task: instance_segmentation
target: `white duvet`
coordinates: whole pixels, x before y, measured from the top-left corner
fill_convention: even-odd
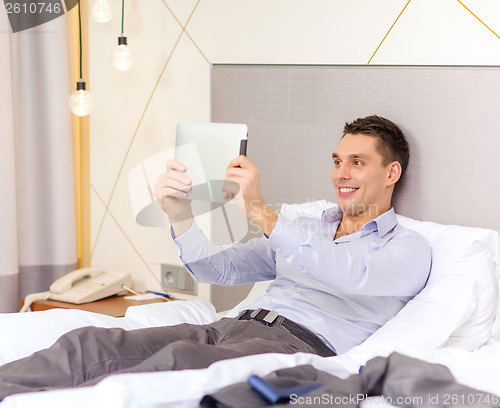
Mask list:
[[[252,374],[264,376],[277,369],[303,364],[311,364],[320,369],[343,378],[358,371],[360,366],[373,357],[380,355],[387,355],[394,350],[428,361],[448,365],[458,381],[478,389],[500,395],[500,343],[486,345],[475,351],[470,351],[448,348],[431,348],[387,341],[386,333],[373,336],[371,340],[341,356],[326,358],[304,353],[291,355],[265,354],[218,362],[205,369],[150,373],[112,375],[95,386],[15,395],[7,398],[1,403],[0,407],[83,407],[196,407],[203,395],[213,392],[225,386],[244,381]],[[74,310],[56,310],[24,314],[4,314],[0,319],[3,326],[0,342],[1,364],[30,354],[38,349],[49,346],[63,333],[74,328],[92,325],[103,327],[119,327],[130,329],[188,322],[200,324],[211,322],[216,314],[211,303],[200,301],[177,302],[131,307],[124,318],[113,318],[108,316]],[[6,330],[11,323],[11,330]],[[384,406],[378,402],[376,406]]]

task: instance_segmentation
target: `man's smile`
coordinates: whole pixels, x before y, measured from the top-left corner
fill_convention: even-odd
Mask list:
[[[338,188],[340,198],[341,197],[347,197],[351,195],[359,189],[358,187],[343,186]]]

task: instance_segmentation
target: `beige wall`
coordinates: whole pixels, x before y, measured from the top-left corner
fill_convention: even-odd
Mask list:
[[[286,0],[126,0],[125,32],[134,55],[135,64],[132,70],[124,73],[116,71],[110,63],[110,53],[120,32],[121,0],[111,0],[115,11],[113,20],[102,25],[89,20],[90,75],[89,86],[96,100],[90,120],[91,210],[91,263],[95,266],[132,272],[136,289],[158,289],[159,262],[179,263],[166,228],[146,228],[135,224],[130,203],[127,177],[132,167],[151,156],[173,146],[177,121],[208,121],[210,117],[210,63],[314,64],[403,64],[500,65],[500,2],[494,0]],[[209,298],[209,287],[201,284],[200,297]],[[199,221],[208,232],[209,224],[206,218]]]

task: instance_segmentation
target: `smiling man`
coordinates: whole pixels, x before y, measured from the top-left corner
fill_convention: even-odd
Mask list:
[[[284,205],[280,212],[273,211],[262,198],[258,170],[246,156],[239,156],[228,165],[226,178],[229,182],[226,195],[235,196],[241,212],[263,232],[263,237],[251,240],[247,244],[235,243],[226,247],[217,248],[210,244],[198,227],[191,214],[189,201],[177,199],[187,196],[191,182],[182,174],[185,169],[181,163],[170,162],[167,171],[157,184],[156,197],[161,198],[172,225],[172,233],[180,258],[196,280],[223,285],[232,285],[272,279],[268,292],[250,305],[249,310],[265,309],[255,313],[258,319],[276,315],[299,324],[309,330],[335,353],[342,353],[359,344],[391,318],[424,287],[430,270],[431,256],[429,245],[420,235],[399,225],[391,204],[394,188],[409,163],[409,150],[407,142],[398,126],[389,120],[378,116],[371,116],[346,123],[343,135],[333,154],[332,182],[336,193],[338,206],[318,211],[322,203],[308,203],[301,205]],[[231,190],[236,185],[240,187],[238,192]]]
[[[307,352],[327,356],[343,353],[362,342],[397,313],[424,287],[430,270],[431,256],[429,245],[420,235],[399,225],[391,203],[394,187],[407,165],[409,156],[407,142],[398,127],[388,120],[375,115],[347,124],[333,155],[332,180],[339,206],[318,211],[322,203],[283,206],[279,213],[274,211],[262,200],[258,170],[245,155],[234,159],[228,166],[226,179],[239,185],[236,198],[243,214],[262,230],[263,235],[248,242],[219,247],[212,245],[193,219],[190,201],[185,199],[191,188],[191,181],[184,173],[186,169],[182,163],[169,160],[166,171],[157,182],[155,192],[171,222],[171,232],[180,258],[197,281],[227,285],[272,280],[267,292],[248,306],[236,317],[222,319],[208,325],[182,325],[129,331],[88,327],[73,331],[61,337],[54,346],[21,360],[0,367],[0,399],[13,393],[81,385],[92,385],[111,373],[174,370],[206,367],[215,361],[254,354]],[[234,183],[228,183],[227,195],[236,194],[229,190]]]

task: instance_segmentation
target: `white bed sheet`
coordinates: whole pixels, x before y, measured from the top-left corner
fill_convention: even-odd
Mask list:
[[[179,324],[185,322],[190,322],[196,324],[204,324],[212,322],[215,316],[215,308],[210,302],[199,300],[185,302],[181,301],[149,304],[129,307],[124,317],[118,318],[96,313],[73,309],[53,309],[41,312],[25,313],[6,313],[0,314],[0,365],[25,357],[38,350],[49,347],[62,335],[74,329],[87,326],[92,326],[110,328],[122,328],[128,330],[151,327]]]

